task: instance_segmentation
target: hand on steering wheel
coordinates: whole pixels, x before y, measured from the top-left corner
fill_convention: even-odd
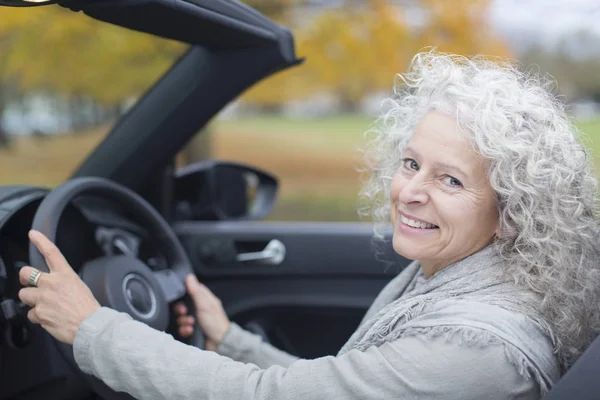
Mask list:
[[[198,281],[194,274],[192,274],[187,277],[185,282],[187,291],[194,303],[196,311],[195,316],[205,335],[205,346],[206,350],[215,351],[229,329],[231,324],[223,308],[221,301],[204,285]],[[195,321],[194,316],[188,314],[188,310],[183,302],[179,302],[174,307],[174,311],[177,315],[177,322],[179,334],[184,338],[192,335],[194,331],[194,325]]]
[[[19,273],[20,282],[25,288],[21,289],[18,294],[21,301],[32,308],[28,313],[28,318],[33,324],[38,324],[59,341],[68,344],[73,344],[78,328],[83,321],[100,307],[100,305],[88,287],[73,270],[58,248],[40,232],[32,230],[29,234],[29,238],[43,256],[50,270],[50,273],[42,272],[30,266],[23,267]],[[41,274],[31,281],[37,274]]]
[[[74,357],[72,344],[79,325],[99,304],[128,314],[133,318],[159,331],[167,331],[170,325],[171,305],[183,297],[188,309],[194,308],[192,299],[186,293],[184,279],[194,271],[184,249],[172,228],[156,210],[138,194],[114,182],[94,177],[74,178],[52,190],[40,204],[33,219],[32,228],[45,236],[47,241],[36,238],[37,234],[33,234],[29,250],[29,263],[43,273],[38,281],[32,278],[32,283],[38,283],[40,288],[26,288],[20,295],[21,299],[36,310],[30,314],[33,322],[38,321],[54,337],[58,349],[68,363],[76,370],[78,366]],[[53,243],[58,235],[59,223],[66,208],[75,199],[87,196],[98,197],[115,204],[148,231],[149,236],[156,240],[169,263],[169,269],[154,270],[137,258],[125,255],[97,257],[81,265],[77,276]],[[94,391],[102,397],[111,398],[122,396],[94,377],[85,375]],[[204,336],[200,327],[196,325],[188,342],[200,348],[204,348]],[[34,268],[24,268],[20,275],[21,282],[28,283]],[[71,374],[69,378],[73,383],[81,377]]]

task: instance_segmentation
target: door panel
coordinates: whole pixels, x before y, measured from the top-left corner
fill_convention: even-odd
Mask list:
[[[303,358],[313,358],[336,353],[349,337],[378,293],[409,261],[394,253],[388,240],[377,257],[371,241],[373,225],[365,223],[272,223],[239,222],[191,222],[179,223],[174,227],[192,262],[196,273],[222,301],[229,317],[242,326],[261,335],[276,346]],[[285,259],[278,265],[269,265],[258,262],[236,262],[236,254],[261,251],[274,238],[285,245]]]

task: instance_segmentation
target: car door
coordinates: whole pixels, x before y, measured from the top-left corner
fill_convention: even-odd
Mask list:
[[[395,254],[389,241],[378,247],[372,245],[372,226],[368,223],[322,222],[290,222],[230,221],[208,222],[180,221],[174,227],[192,262],[197,275],[221,300],[230,319],[245,328],[262,336],[264,340],[294,355],[304,358],[314,358],[326,355],[335,355],[352,333],[379,292],[409,261]],[[238,261],[238,254],[258,253],[275,239],[285,248],[285,258],[279,263],[270,265],[268,259],[257,261]]]

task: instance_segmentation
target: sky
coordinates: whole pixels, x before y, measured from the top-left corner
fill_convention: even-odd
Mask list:
[[[534,40],[547,46],[553,46],[561,36],[580,30],[588,30],[600,35],[600,1],[596,0],[495,0],[490,10],[490,17],[492,25],[510,41],[518,46],[525,46]]]

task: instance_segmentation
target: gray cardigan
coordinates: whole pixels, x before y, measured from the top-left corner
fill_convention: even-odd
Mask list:
[[[115,390],[127,392],[139,399],[192,399],[196,400],[247,399],[300,399],[304,400],[369,399],[538,399],[540,395],[539,385],[527,374],[519,374],[516,367],[509,361],[501,344],[493,344],[483,347],[461,345],[456,337],[408,336],[363,351],[352,350],[340,356],[328,356],[312,360],[302,360],[285,353],[262,341],[260,337],[246,331],[234,323],[215,353],[188,346],[175,340],[168,334],[154,330],[124,314],[107,308],[101,308],[84,321],[76,334],[74,346],[75,359],[82,370],[101,379]]]

